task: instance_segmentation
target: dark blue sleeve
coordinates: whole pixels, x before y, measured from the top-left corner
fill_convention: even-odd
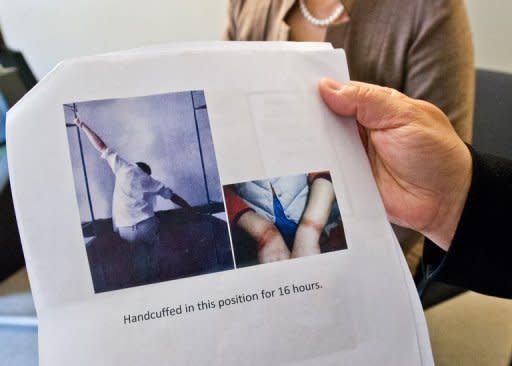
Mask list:
[[[427,278],[451,284],[489,295],[512,298],[512,161],[477,152],[470,147],[473,160],[473,177],[467,200],[457,229],[449,251],[445,252],[427,239],[425,243],[423,262],[425,274]]]

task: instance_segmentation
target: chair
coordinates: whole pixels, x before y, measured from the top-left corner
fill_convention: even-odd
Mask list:
[[[475,108],[473,132],[473,145],[477,150],[512,159],[512,74],[483,70],[477,70],[476,77],[476,87]]]
[[[473,140],[472,145],[479,151],[488,153],[510,159],[512,159],[512,74],[498,72],[478,69],[476,71],[476,88],[473,129]],[[466,290],[457,287],[437,282],[430,282],[425,289],[422,296],[422,304],[425,309],[458,295]]]
[[[0,32],[0,281],[6,278],[24,265],[24,261],[12,201],[11,193],[8,181],[8,174],[5,141],[5,115],[8,109],[14,105],[36,82],[21,53],[12,51],[7,48],[4,43]]]

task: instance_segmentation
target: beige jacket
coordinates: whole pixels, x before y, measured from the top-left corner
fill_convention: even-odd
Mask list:
[[[392,87],[412,97],[428,101],[436,105],[447,114],[458,134],[467,142],[471,141],[474,97],[474,68],[472,38],[463,0],[341,0],[350,18],[348,22],[328,27],[325,40],[332,43],[335,48],[343,48],[346,52],[351,79]],[[285,20],[287,15],[296,4],[297,0],[229,0],[228,22],[223,39],[252,41],[271,40],[288,40],[289,28]],[[420,236],[404,232],[397,232],[410,266],[414,270],[421,253]]]
[[[391,87],[401,91],[411,97],[426,100],[438,106],[447,114],[460,136],[467,142],[471,141],[474,94],[474,67],[472,38],[463,0],[341,0],[350,16],[350,21],[327,28],[326,41],[332,43],[335,48],[343,48],[346,52],[352,79]],[[288,40],[289,28],[284,19],[297,0],[229,0],[229,19],[223,39],[262,41]]]

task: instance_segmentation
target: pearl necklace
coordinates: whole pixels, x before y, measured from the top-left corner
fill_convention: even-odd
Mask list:
[[[340,3],[331,15],[326,18],[322,19],[317,18],[312,15],[307,8],[305,4],[305,0],[299,0],[299,4],[300,10],[305,19],[312,25],[322,27],[326,27],[333,23],[342,13],[345,7]]]

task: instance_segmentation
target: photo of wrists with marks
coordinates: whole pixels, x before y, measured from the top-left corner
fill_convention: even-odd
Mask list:
[[[296,175],[271,178],[231,184],[223,186],[235,258],[236,266],[241,267],[325,253],[347,248],[340,210],[337,202],[330,173],[323,171]]]

